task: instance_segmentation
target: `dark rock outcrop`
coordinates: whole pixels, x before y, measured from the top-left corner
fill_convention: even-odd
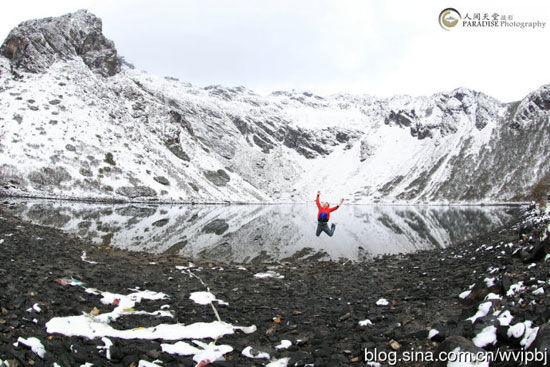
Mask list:
[[[78,11],[58,17],[51,17],[26,21],[20,24],[10,32],[0,49],[0,53],[11,61],[12,69],[36,73],[44,71],[59,59],[64,60],[80,57],[89,68],[104,76],[111,76],[120,71],[121,63],[113,42],[105,37],[102,32],[102,23],[99,18],[85,10]]]
[[[230,176],[222,169],[220,169],[216,171],[205,171],[204,174],[207,179],[217,186],[225,186],[230,180]]]
[[[128,198],[133,199],[140,197],[153,197],[157,195],[156,191],[147,186],[138,186],[134,187],[128,186],[124,186],[117,189],[116,192],[117,194],[128,197]]]

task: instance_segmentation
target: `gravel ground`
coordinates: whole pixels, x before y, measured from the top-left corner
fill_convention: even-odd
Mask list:
[[[513,323],[531,319],[533,326],[541,326],[550,319],[549,278],[550,264],[545,255],[549,250],[548,241],[540,243],[539,238],[548,221],[536,208],[519,214],[514,222],[470,241],[447,248],[379,258],[366,263],[306,262],[260,265],[197,263],[189,268],[189,259],[173,256],[120,251],[87,243],[55,229],[26,223],[0,209],[0,359],[10,366],[79,366],[90,363],[96,366],[144,366],[153,361],[162,366],[200,366],[192,357],[163,352],[160,344],[174,341],[109,338],[114,344],[105,350],[105,340],[47,332],[46,323],[55,317],[111,312],[116,305],[100,303],[100,296],[85,292],[86,287],[126,295],[140,289],[166,293],[170,297],[162,300],[144,300],[134,306],[136,310],[157,311],[160,307],[172,313],[173,318],[131,314],[114,320],[110,325],[117,329],[130,329],[164,324],[206,322],[216,321],[215,310],[224,322],[241,326],[256,326],[256,331],[248,334],[238,330],[216,340],[217,345],[231,345],[232,351],[225,353],[225,361],[211,362],[211,366],[261,366],[269,363],[292,366],[365,366],[364,349],[391,352],[401,355],[406,351],[436,351],[446,347],[455,334],[470,340],[486,327],[496,322],[494,314],[483,315],[474,323],[466,319],[474,314],[490,292],[502,298],[491,302],[494,310],[509,310],[514,317]],[[497,325],[495,344],[486,345],[484,350],[519,350],[522,337],[507,337],[507,327]],[[190,293],[208,289],[217,297],[229,304],[201,305],[190,300]],[[32,337],[38,338],[46,351],[41,357],[20,341]],[[431,364],[424,361],[400,361],[399,366],[425,366]],[[525,288],[507,296],[510,287],[521,280]],[[276,349],[283,339],[292,344],[286,349]],[[490,366],[518,365],[499,360]],[[457,296],[472,286],[471,293],[463,299]],[[428,340],[430,329],[437,329],[439,334]],[[71,279],[79,281],[81,285],[65,284]],[[259,351],[269,354],[269,358],[252,358],[262,356]],[[360,321],[369,319],[371,325],[360,325]],[[262,278],[254,275],[267,272],[269,276]],[[250,345],[252,356],[244,356]]]

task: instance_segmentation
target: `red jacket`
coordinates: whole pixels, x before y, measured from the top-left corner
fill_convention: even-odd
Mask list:
[[[316,203],[319,211],[318,214],[317,218],[319,219],[319,215],[324,212],[325,213],[327,214],[327,222],[330,218],[330,213],[333,211],[337,210],[339,207],[338,205],[334,207],[331,208],[327,207],[323,207],[320,205],[319,196],[317,196],[316,199]]]

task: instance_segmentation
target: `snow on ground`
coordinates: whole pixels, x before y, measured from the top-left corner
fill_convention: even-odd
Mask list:
[[[273,360],[267,364],[266,365],[265,367],[285,367],[287,366],[289,361],[290,361],[290,358],[286,357],[284,358]]]
[[[181,324],[159,324],[153,327],[122,330],[113,328],[108,324],[122,315],[141,314],[152,315],[158,317],[173,317],[169,311],[161,310],[151,313],[135,310],[135,305],[144,299],[151,300],[163,300],[169,296],[159,292],[147,291],[138,291],[125,295],[108,292],[103,292],[93,288],[84,288],[85,292],[102,296],[101,302],[107,305],[111,304],[116,306],[112,312],[95,315],[91,313],[76,316],[56,317],[46,323],[47,333],[57,333],[69,336],[80,336],[89,338],[104,337],[116,337],[126,339],[157,339],[170,340],[191,339],[195,338],[200,339],[208,338],[215,339],[228,334],[232,334],[237,330],[247,333],[255,332],[255,326],[246,327],[236,326],[221,321],[201,322],[187,325]],[[82,286],[83,282],[77,282],[73,280],[72,285]]]
[[[161,344],[161,348],[163,352],[171,354],[188,355],[193,355],[193,360],[198,363],[202,361],[208,361],[212,362],[225,360],[224,355],[233,351],[233,347],[226,345],[218,345],[213,342],[209,343],[205,343],[198,340],[192,340],[196,347],[182,341],[180,341],[174,344]]]
[[[521,291],[525,290],[524,284],[523,281],[519,281],[518,283],[512,284],[506,294],[509,298],[510,297]]]
[[[439,331],[435,329],[431,329],[428,334],[428,339],[431,339],[438,334],[439,334]]]
[[[494,286],[495,284],[495,278],[493,277],[491,278],[485,278],[484,280],[485,282],[487,287],[489,288]]]
[[[508,309],[498,315],[498,320],[500,325],[505,326],[509,326],[511,322],[514,317],[513,316]]]
[[[228,305],[228,303],[222,300],[217,299],[215,295],[208,291],[196,291],[198,292],[193,292],[191,293],[189,298],[192,300],[196,303],[201,305],[205,305],[209,304],[213,302],[217,302],[222,305]]]
[[[262,279],[264,278],[268,278],[283,279],[284,277],[284,276],[274,271],[268,270],[270,271],[262,272],[254,274],[254,277]]]
[[[268,353],[257,350],[251,347],[252,346],[247,346],[242,350],[241,354],[248,358],[257,359],[270,359],[271,357]]]
[[[502,298],[503,297],[499,295],[494,293],[490,293],[485,296],[485,300],[501,300]]]
[[[480,347],[484,347],[490,344],[496,344],[497,340],[496,330],[497,332],[496,326],[490,325],[481,330],[472,340],[472,341],[476,346]]]
[[[524,331],[522,340],[520,341],[520,345],[524,347],[525,349],[529,348],[532,343],[535,339],[537,335],[539,328],[540,327],[532,327],[532,321],[528,320],[527,320],[523,322],[524,327]]]
[[[158,361],[158,363],[155,363],[156,361],[151,362],[143,360],[140,360],[138,363],[138,367],[157,367],[162,366],[162,361]]]
[[[104,350],[105,352],[106,359],[109,360],[111,359],[111,353],[110,348],[113,344],[113,343],[110,339],[106,337],[102,337],[101,339],[104,344],[104,346],[98,346],[97,348],[101,350]]]
[[[41,358],[44,358],[46,351],[42,343],[38,338],[34,337],[25,338],[19,337],[16,344],[20,343],[30,348],[37,355]]]
[[[358,322],[359,326],[369,326],[373,324],[369,319],[364,319],[366,320],[362,320]]]
[[[281,340],[280,344],[274,347],[278,350],[283,349],[288,349],[292,344],[293,343],[289,340]]]
[[[489,362],[485,360],[478,360],[478,358],[475,354],[464,351],[463,352],[459,346],[449,353],[448,361],[445,367],[489,367]],[[468,354],[462,354],[466,352]]]
[[[83,251],[81,256],[81,260],[90,264],[97,264],[97,262],[93,261],[87,259],[87,256],[85,251]]]
[[[484,302],[484,303],[479,304],[477,313],[471,317],[467,318],[467,320],[471,321],[473,324],[479,318],[486,316],[492,306],[492,302]]]

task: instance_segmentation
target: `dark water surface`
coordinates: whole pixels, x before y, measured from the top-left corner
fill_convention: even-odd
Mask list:
[[[194,259],[239,262],[266,262],[307,258],[364,260],[382,254],[404,253],[449,246],[492,230],[513,219],[519,207],[497,206],[411,206],[345,205],[331,215],[331,220],[337,224],[336,231],[332,239],[322,233],[320,237],[315,236],[317,211],[314,203],[309,204],[259,205],[170,205],[89,203],[60,201],[10,199],[6,206],[10,212],[29,222],[57,228],[97,244],[135,251],[181,254]]]

